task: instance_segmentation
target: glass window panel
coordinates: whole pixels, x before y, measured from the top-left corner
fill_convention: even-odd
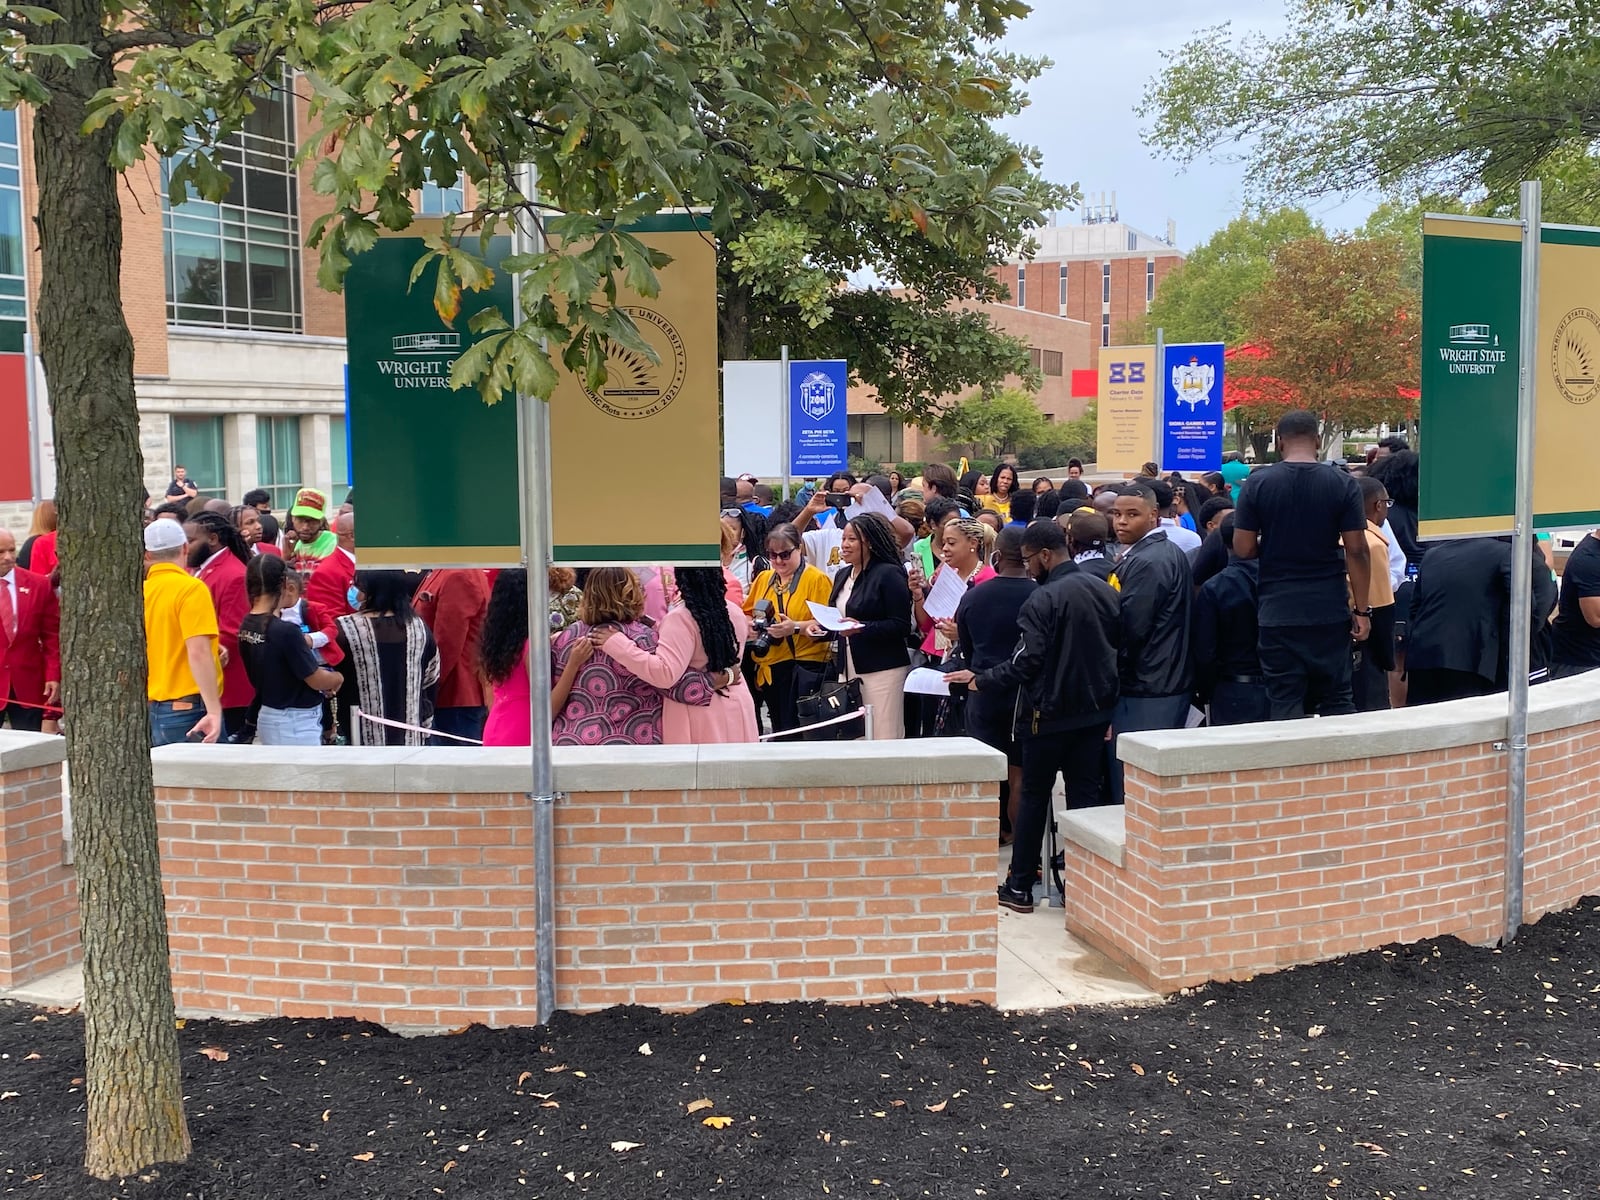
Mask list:
[[[219,416],[172,416],[171,421],[171,440],[174,466],[183,465],[189,478],[195,482],[201,494],[209,498],[226,498],[228,494],[223,445],[223,418]]]
[[[274,509],[287,510],[300,483],[300,441],[299,418],[294,416],[257,417],[258,485],[271,493]]]
[[[350,489],[346,418],[342,415],[330,417],[329,424],[330,446],[333,480],[331,502],[337,505],[343,503]]]
[[[23,261],[24,252],[22,234],[21,192],[10,188],[0,188],[0,275],[22,276],[24,270]]]

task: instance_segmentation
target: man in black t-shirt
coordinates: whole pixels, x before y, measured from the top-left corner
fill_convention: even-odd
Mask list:
[[[1564,677],[1600,668],[1600,530],[1582,540],[1570,555],[1562,577],[1557,615],[1552,626],[1552,677]]]
[[[1273,720],[1353,713],[1350,640],[1364,641],[1370,633],[1369,581],[1371,565],[1360,489],[1353,478],[1337,467],[1316,461],[1320,443],[1318,418],[1302,410],[1288,413],[1277,424],[1280,462],[1253,472],[1242,487],[1235,516],[1234,553],[1241,559],[1259,558],[1259,655]]]
[[[177,465],[174,469],[174,475],[165,492],[165,497],[170,500],[182,498],[191,499],[198,495],[198,488],[195,482],[187,478],[185,466]]]

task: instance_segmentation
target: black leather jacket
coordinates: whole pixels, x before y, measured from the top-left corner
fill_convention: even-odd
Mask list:
[[[1190,646],[1192,587],[1189,558],[1170,541],[1164,532],[1156,531],[1128,548],[1117,563],[1116,573],[1121,593],[1122,637],[1120,653],[1121,694],[1136,697],[1163,697],[1189,692],[1192,680]]]
[[[1019,738],[1083,727],[1109,720],[1118,697],[1117,648],[1120,637],[1118,594],[1109,584],[1069,561],[1054,568],[1047,579],[1023,605],[1017,618],[1021,637],[1012,659],[976,675],[980,694],[1014,687],[1019,690],[1015,732]]]

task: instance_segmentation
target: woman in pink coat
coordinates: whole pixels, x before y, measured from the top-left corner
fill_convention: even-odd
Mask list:
[[[728,600],[720,568],[685,568],[674,571],[678,602],[668,610],[660,623],[656,648],[649,651],[613,631],[596,630],[590,635],[596,651],[612,658],[621,669],[660,689],[672,688],[690,667],[700,668],[729,683],[714,694],[708,706],[690,705],[664,696],[663,737],[664,744],[707,744],[757,741],[759,736],[752,701],[738,666],[748,630],[748,620],[740,608]]]

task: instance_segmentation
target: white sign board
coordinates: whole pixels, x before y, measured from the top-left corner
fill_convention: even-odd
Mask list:
[[[765,479],[784,478],[784,424],[788,395],[780,361],[728,361],[723,364],[723,471],[726,476],[752,474]]]

